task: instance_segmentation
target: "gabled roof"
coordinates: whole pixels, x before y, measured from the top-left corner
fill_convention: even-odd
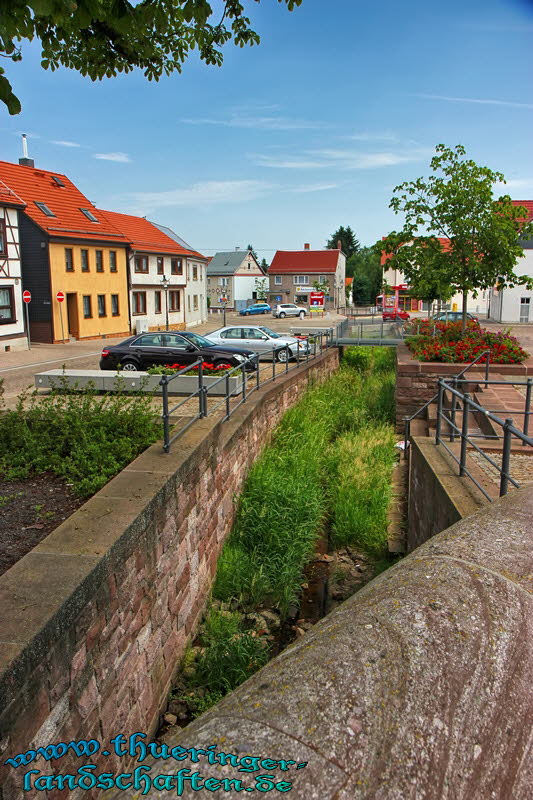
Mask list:
[[[158,228],[162,232],[180,245],[186,250],[193,252],[195,252],[193,248],[174,232],[171,228],[152,221],[151,224]]]
[[[126,238],[106,219],[101,216],[91,203],[65,175],[32,167],[13,164],[8,162],[0,161],[0,178],[26,205],[24,211],[38,226],[52,237],[65,237],[71,239],[109,241],[126,244]],[[49,209],[53,216],[49,216],[35,204],[40,203]],[[96,218],[97,222],[92,221],[81,211],[82,207]]]
[[[223,275],[234,274],[241,266],[248,254],[247,250],[236,250],[225,252],[219,252],[214,255],[208,264],[207,269],[207,275]]]
[[[26,204],[24,202],[9,186],[0,180],[0,205],[11,206],[19,208],[24,208]]]
[[[338,249],[327,249],[316,251],[309,250],[295,251],[277,251],[270,266],[267,270],[268,274],[281,273],[335,273],[337,268],[339,255],[342,251]]]
[[[159,253],[175,255],[193,255],[201,258],[200,254],[190,249],[186,249],[173,238],[167,235],[157,226],[144,218],[111,211],[104,211],[98,210],[98,213],[106,217],[117,229],[121,231],[128,240],[132,249],[144,252]]]
[[[513,200],[512,203],[517,206],[524,206],[527,210],[527,215],[526,220],[529,221],[533,219],[533,200],[523,200],[521,201],[517,200]]]

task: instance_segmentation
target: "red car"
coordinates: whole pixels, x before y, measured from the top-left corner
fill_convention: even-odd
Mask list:
[[[384,320],[396,320],[400,319],[405,321],[410,319],[410,315],[405,311],[401,309],[385,309],[382,315]]]

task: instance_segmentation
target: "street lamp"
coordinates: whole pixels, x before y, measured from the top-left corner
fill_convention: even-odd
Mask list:
[[[166,318],[166,331],[169,331],[169,319],[168,296],[168,291],[170,283],[169,278],[168,280],[164,274],[161,280],[161,285],[165,292],[165,296]]]

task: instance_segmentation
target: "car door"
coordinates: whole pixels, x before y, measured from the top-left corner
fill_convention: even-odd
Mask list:
[[[232,347],[243,347],[243,336],[242,329],[239,325],[239,327],[235,327],[227,328],[220,333],[220,344],[226,344]]]
[[[152,366],[164,363],[163,358],[162,333],[152,333],[150,334],[143,334],[131,343],[130,348],[134,356],[139,360],[140,364],[141,370],[145,370]]]
[[[264,332],[255,327],[247,327],[243,329],[243,346],[247,349],[253,350],[255,352],[261,354],[272,351],[274,343]]]
[[[176,333],[165,333],[163,336],[163,352],[166,359],[165,364],[171,364],[176,363],[182,366],[187,366],[202,358],[202,356],[197,346],[192,342]]]

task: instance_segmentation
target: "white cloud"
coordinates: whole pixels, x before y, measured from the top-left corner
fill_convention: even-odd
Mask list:
[[[71,148],[77,148],[82,146],[78,143],[70,141],[56,140],[52,140],[51,143],[59,146]]]
[[[196,125],[212,125],[235,128],[288,131],[290,130],[321,129],[328,127],[326,124],[314,121],[291,119],[284,117],[252,115],[253,114],[234,114],[227,118],[186,118],[181,121],[183,122]]]
[[[345,138],[357,141],[398,141],[397,137],[392,134],[388,133],[379,133],[364,132],[346,136]]]
[[[476,104],[502,106],[529,109],[533,109],[533,103],[525,103],[496,99],[473,98],[469,98],[450,96],[445,96],[421,93],[417,93],[411,96],[427,99],[440,100],[450,102],[456,102]]]
[[[239,180],[237,181],[213,181],[199,182],[186,187],[179,187],[171,190],[159,192],[139,192],[128,195],[124,200],[130,207],[134,206],[136,210],[151,211],[164,207],[181,206],[201,206],[224,203],[239,203],[251,201],[267,194],[279,187],[275,184],[262,181],[250,180]]]
[[[299,193],[307,193],[330,190],[338,188],[340,184],[336,183],[324,183],[320,184],[314,184],[298,186],[286,189],[286,191],[290,192]]]
[[[506,180],[506,184],[502,183],[495,184],[494,190],[495,194],[507,194],[512,195],[517,193],[523,195],[524,197],[533,195],[533,178],[517,178]]]
[[[378,168],[422,160],[432,154],[432,150],[423,148],[407,149],[398,149],[394,151],[367,151],[361,152],[351,149],[324,148],[305,151],[302,155],[281,157],[258,154],[248,156],[256,165],[270,168],[291,169],[335,169],[354,170]]]
[[[127,163],[132,162],[130,158],[126,153],[118,152],[113,152],[109,153],[102,153],[94,154],[93,156],[95,159],[104,160],[122,163]]]

